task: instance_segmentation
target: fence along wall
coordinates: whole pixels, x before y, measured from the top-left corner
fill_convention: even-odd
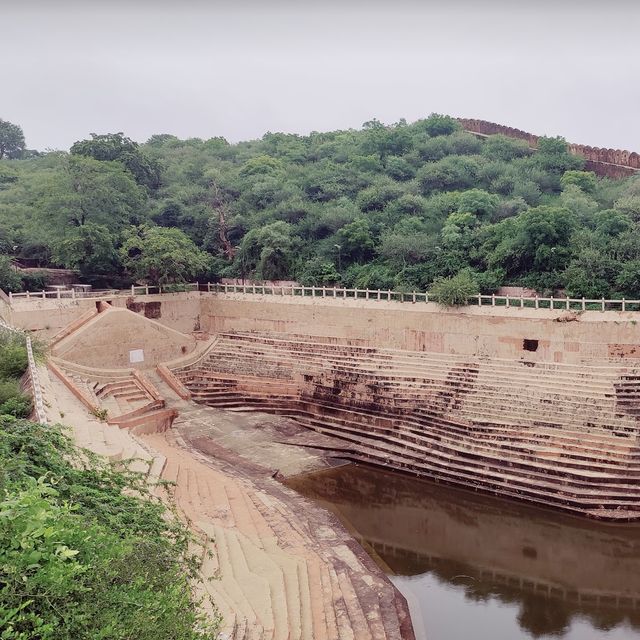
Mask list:
[[[639,301],[610,301],[482,296],[471,299],[475,306],[447,310],[427,300],[427,294],[332,289],[219,286],[205,284],[188,292],[144,295],[144,288],[108,298],[114,307],[123,307],[181,332],[263,331],[332,337],[372,346],[422,351],[527,360],[573,363],[596,359],[640,359]],[[96,305],[96,299],[32,299],[13,299],[11,312],[12,323],[47,339]]]

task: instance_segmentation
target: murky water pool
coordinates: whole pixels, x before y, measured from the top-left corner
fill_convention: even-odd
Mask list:
[[[417,640],[520,640],[534,638],[560,638],[568,640],[640,640],[640,525],[603,524],[449,488],[360,466],[351,465],[289,479],[286,484],[334,512],[391,578],[409,602]]]

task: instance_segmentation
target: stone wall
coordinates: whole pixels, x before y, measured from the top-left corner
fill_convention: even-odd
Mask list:
[[[569,148],[572,154],[583,157],[586,161],[585,168],[603,177],[621,178],[633,175],[640,170],[640,154],[626,150],[606,149],[570,143]],[[465,130],[483,135],[491,135],[500,134],[525,141],[532,148],[537,148],[539,136],[511,127],[476,119],[458,119]]]
[[[444,309],[433,303],[390,302],[373,300],[334,299],[228,294],[209,295],[192,292],[159,295],[113,298],[114,308],[128,309],[185,335],[200,331],[213,334],[223,331],[262,331],[331,337],[379,347],[494,357],[532,361],[578,362],[605,358],[640,359],[640,314],[631,312],[589,311],[579,314],[547,309],[490,307],[469,307],[461,309]],[[13,302],[9,322],[49,340],[64,327],[95,307],[95,300],[31,300]]]
[[[462,309],[444,309],[435,304],[353,300],[331,300],[234,294],[202,297],[201,318],[203,329],[211,333],[227,331],[260,331],[331,337],[360,345],[431,352],[503,358],[514,360],[564,362],[569,363],[616,358],[637,360],[640,356],[640,329],[633,313],[587,311],[581,314],[539,309],[487,307],[469,307]]]
[[[73,299],[33,299],[14,299],[11,305],[0,303],[0,314],[6,321],[30,332],[37,333],[39,337],[49,340],[70,323],[89,311],[96,308],[96,300],[79,298]],[[181,293],[135,296],[115,296],[107,300],[113,307],[127,309],[186,334],[199,330],[200,294],[196,292],[185,292]]]
[[[189,353],[194,350],[196,342],[192,336],[185,335],[149,319],[144,319],[125,309],[110,308],[97,315],[52,347],[52,355],[83,366],[103,368],[131,367],[145,369]]]

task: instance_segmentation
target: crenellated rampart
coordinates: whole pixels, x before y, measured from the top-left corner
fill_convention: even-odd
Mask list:
[[[622,178],[633,175],[640,170],[640,154],[625,150],[601,148],[578,144],[569,143],[570,153],[584,158],[586,162],[585,168],[603,177]],[[525,141],[531,148],[536,149],[538,145],[539,136],[511,127],[482,120],[460,118],[458,120],[466,131],[486,136],[499,134]]]

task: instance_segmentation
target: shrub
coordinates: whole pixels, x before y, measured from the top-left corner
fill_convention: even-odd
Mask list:
[[[21,396],[21,391],[19,381],[14,379],[6,379],[4,380],[0,380],[0,405],[6,403],[9,399]]]
[[[454,276],[450,277],[436,279],[432,285],[430,291],[430,298],[442,306],[459,306],[466,305],[470,297],[478,294],[478,286],[471,273],[464,269]]]
[[[10,415],[19,418],[26,418],[31,414],[32,408],[32,403],[31,398],[23,394],[21,394],[8,398],[4,403],[0,404],[0,415]]]
[[[46,288],[48,280],[47,273],[40,271],[34,272],[21,273],[22,287],[25,291],[40,291]]]
[[[0,378],[20,378],[24,373],[28,366],[28,360],[26,347],[22,339],[8,338],[4,343],[0,344]]]
[[[120,473],[93,457],[81,456],[59,427],[39,425],[6,417],[0,418],[0,564],[2,571],[0,582],[0,616],[3,640],[70,640],[78,638],[157,640],[202,640],[217,637],[216,624],[208,621],[200,614],[191,594],[189,579],[194,576],[199,563],[188,551],[191,540],[186,529],[174,517],[169,517],[163,504],[151,496],[142,477],[132,473]]]
[[[0,255],[0,289],[2,289],[6,292],[19,292],[22,287],[22,281],[20,276],[13,266],[9,257],[4,255]]]

